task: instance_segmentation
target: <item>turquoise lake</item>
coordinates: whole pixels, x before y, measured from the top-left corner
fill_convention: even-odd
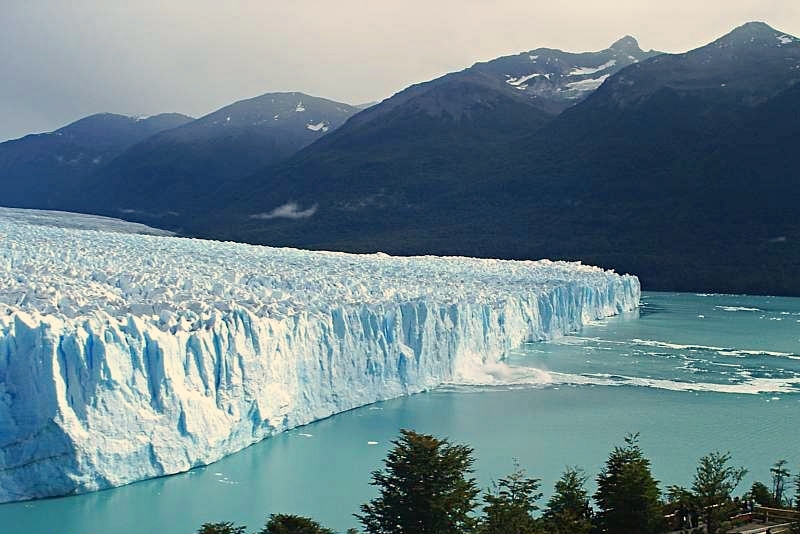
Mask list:
[[[257,531],[271,512],[308,515],[338,531],[359,526],[351,514],[374,495],[368,475],[378,467],[401,428],[410,428],[474,446],[476,475],[482,488],[511,471],[515,457],[530,475],[541,479],[545,496],[566,465],[581,466],[592,482],[612,447],[621,443],[625,433],[636,432],[662,488],[670,484],[690,485],[698,457],[714,450],[730,451],[734,463],[750,469],[739,494],[756,479],[769,483],[769,468],[777,459],[786,459],[793,474],[800,470],[800,323],[800,298],[644,293],[639,311],[587,326],[579,332],[555,342],[524,345],[509,357],[509,365],[491,372],[504,385],[450,385],[430,392],[361,408],[276,436],[215,464],[183,474],[96,493],[64,498],[0,505],[0,534],[51,534],[194,533],[204,521],[233,521]]]

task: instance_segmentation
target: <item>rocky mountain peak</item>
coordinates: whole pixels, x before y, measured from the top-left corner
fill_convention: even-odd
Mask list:
[[[796,37],[786,34],[775,29],[763,22],[756,21],[743,24],[717,40],[711,44],[721,48],[728,47],[761,47],[765,46],[774,47],[779,47],[800,42]]]
[[[627,35],[617,41],[610,46],[610,50],[620,53],[635,54],[639,54],[644,53],[639,46],[638,42],[634,37]]]

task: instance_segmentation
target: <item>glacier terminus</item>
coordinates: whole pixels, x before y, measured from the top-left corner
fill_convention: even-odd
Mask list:
[[[398,257],[319,252],[106,231],[35,224],[26,219],[0,216],[0,502],[65,495],[112,487],[208,464],[279,432],[373,402],[424,391],[446,383],[491,383],[507,352],[525,342],[547,340],[579,329],[583,324],[637,307],[641,289],[637,278],[576,263],[548,261],[511,261],[448,257]]]

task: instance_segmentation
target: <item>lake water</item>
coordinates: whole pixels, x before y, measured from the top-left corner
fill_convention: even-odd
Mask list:
[[[511,471],[514,457],[531,475],[541,478],[546,495],[566,465],[580,465],[593,480],[611,449],[629,432],[640,432],[640,442],[662,484],[690,485],[697,459],[712,450],[731,451],[734,462],[751,470],[741,489],[757,479],[769,483],[769,466],[779,459],[787,459],[793,472],[800,470],[800,366],[800,299],[765,297],[645,293],[639,312],[597,323],[555,343],[524,345],[509,358],[510,368],[495,370],[506,386],[449,386],[432,392],[361,408],[279,435],[210,466],[184,474],[75,497],[0,505],[0,534],[97,534],[150,533],[191,534],[204,522],[231,520],[257,531],[270,513],[294,513],[311,516],[337,531],[358,525],[351,515],[373,495],[368,473],[378,467],[402,427],[470,444],[475,450],[477,477],[482,487]]]

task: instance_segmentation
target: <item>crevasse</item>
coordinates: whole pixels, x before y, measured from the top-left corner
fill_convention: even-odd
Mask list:
[[[444,383],[458,383],[503,360],[508,351],[527,341],[546,340],[575,330],[584,323],[635,308],[641,295],[638,279],[579,264],[547,261],[531,262],[426,257],[410,258],[303,251],[194,240],[43,227],[0,220],[0,502],[85,492],[186,470],[215,461],[275,433],[368,403],[423,391]]]

